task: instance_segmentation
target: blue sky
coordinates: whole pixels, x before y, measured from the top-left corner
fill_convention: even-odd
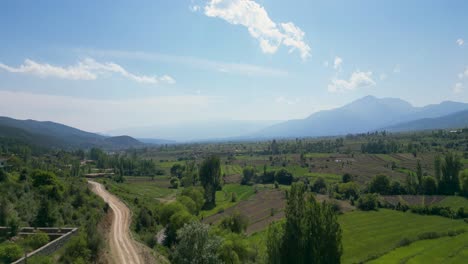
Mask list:
[[[213,120],[282,120],[305,117],[314,112],[339,106],[369,94],[379,97],[399,97],[415,105],[423,105],[448,100],[468,102],[468,1],[272,1],[226,0],[192,1],[18,1],[0,1],[0,115],[56,121],[91,131],[107,131],[120,128]]]

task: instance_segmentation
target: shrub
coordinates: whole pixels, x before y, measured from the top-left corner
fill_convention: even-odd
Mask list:
[[[390,182],[389,178],[385,175],[378,175],[374,177],[370,184],[369,188],[370,192],[375,193],[384,194],[388,194],[390,190]]]
[[[325,182],[324,178],[320,177],[318,177],[315,181],[313,185],[312,186],[312,191],[319,193],[325,193],[327,188],[327,186]]]
[[[279,170],[275,173],[275,179],[279,184],[290,185],[292,184],[293,180],[293,175],[285,169],[284,168]]]
[[[36,249],[48,243],[50,239],[48,235],[46,233],[42,232],[39,232],[29,236],[25,239],[25,243],[32,249]]]
[[[172,177],[170,180],[171,187],[175,189],[179,189],[178,188],[180,184],[180,182],[178,178],[176,177]]]
[[[378,209],[377,208],[378,202],[378,196],[379,195],[375,194],[367,193],[369,194],[362,195],[358,200],[358,208],[365,211],[374,210]]]
[[[0,244],[0,262],[5,263],[10,263],[22,257],[23,253],[23,252],[20,246],[16,244],[10,243]]]
[[[246,229],[248,225],[248,218],[238,212],[234,212],[231,216],[226,217],[221,221],[220,226],[221,227],[235,233],[243,233]]]

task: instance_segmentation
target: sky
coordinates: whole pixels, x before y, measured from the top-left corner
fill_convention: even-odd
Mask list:
[[[99,1],[8,1],[0,1],[0,115],[23,119],[51,120],[94,132],[102,132],[124,128],[225,120],[283,120],[304,118],[315,112],[340,106],[367,95],[401,98],[417,106],[449,100],[468,102],[468,2],[463,0],[443,1],[391,1],[359,0],[354,1],[270,0],[158,0],[136,1],[105,0]]]

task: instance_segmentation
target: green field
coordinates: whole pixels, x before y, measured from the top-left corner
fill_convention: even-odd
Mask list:
[[[216,192],[216,207],[210,210],[206,211],[202,211],[201,215],[205,217],[212,215],[216,213],[220,210],[226,209],[232,206],[243,200],[246,200],[254,194],[254,187],[246,185],[234,184],[228,184],[224,185],[222,190]],[[237,202],[231,202],[232,193],[236,193],[237,197]]]
[[[139,181],[133,182],[129,180],[123,183],[117,183],[113,181],[107,181],[106,185],[109,189],[109,191],[117,195],[122,198],[128,203],[132,203],[136,197],[140,201],[144,203],[150,203],[167,199],[175,198],[177,190],[168,188],[161,187],[159,181],[153,181],[149,180],[145,181]]]
[[[451,237],[448,236],[435,239],[417,241],[407,246],[398,248],[369,263],[448,263],[466,263],[468,259],[468,232],[457,236]]]
[[[458,210],[459,208],[463,207],[465,211],[468,211],[468,199],[463,197],[457,196],[449,196],[447,197],[437,204],[438,206],[449,207],[454,210]]]
[[[223,165],[221,166],[222,170],[222,174],[228,175],[241,175],[243,170],[241,166],[239,165]]]
[[[365,261],[385,254],[392,251],[402,239],[416,239],[418,235],[428,232],[446,232],[451,230],[468,229],[468,225],[461,220],[453,220],[437,216],[422,216],[408,212],[404,213],[403,212],[381,209],[382,210],[370,212],[356,211],[339,216],[339,221],[343,230],[343,244],[344,248],[343,263],[356,263]]]

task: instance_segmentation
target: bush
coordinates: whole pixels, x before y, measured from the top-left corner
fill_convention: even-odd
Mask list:
[[[48,235],[46,233],[42,232],[39,232],[29,236],[25,239],[25,242],[28,246],[29,247],[34,250],[48,243],[50,239]]]
[[[5,263],[10,263],[22,257],[23,256],[23,252],[20,246],[16,244],[10,243],[0,244],[0,262]]]
[[[279,169],[275,174],[275,180],[280,184],[287,185],[291,185],[293,181],[293,175],[285,169]]]
[[[358,208],[364,211],[375,210],[377,209],[378,203],[378,194],[374,194],[368,193],[369,194],[362,195],[358,200]]]
[[[170,180],[171,187],[175,189],[179,189],[178,188],[180,184],[180,182],[178,178],[176,177],[172,177]]]
[[[370,184],[369,188],[370,192],[374,193],[383,194],[388,194],[390,191],[390,182],[389,178],[385,175],[378,175],[374,177]]]
[[[312,186],[312,191],[319,193],[325,193],[327,188],[326,182],[325,182],[324,178],[320,177],[318,177],[315,181],[313,185]]]
[[[221,228],[229,230],[232,232],[237,233],[243,233],[246,229],[248,225],[248,218],[238,212],[234,212],[231,216],[226,217],[221,221],[220,226]]]
[[[352,197],[358,197],[359,195],[359,186],[357,183],[353,182],[348,182],[346,183],[342,183],[338,184],[338,193],[342,194],[343,198],[348,199]]]

